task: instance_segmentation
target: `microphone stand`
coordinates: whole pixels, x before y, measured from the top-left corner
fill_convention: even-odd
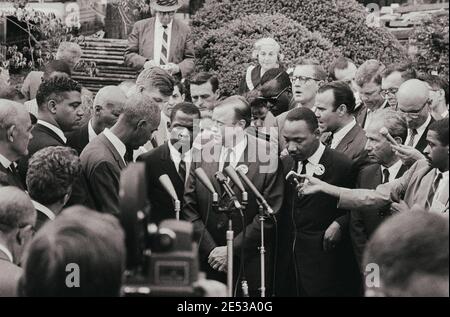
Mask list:
[[[228,197],[226,204],[218,207],[218,212],[223,212],[227,215],[228,219],[228,229],[226,233],[227,249],[227,297],[233,297],[233,250],[234,236],[232,216],[233,213],[242,210],[242,205],[238,201],[236,196],[227,182],[226,178],[220,176],[216,174],[216,178],[226,193]]]
[[[259,249],[260,251],[260,255],[261,277],[261,288],[260,286],[261,297],[265,297],[266,288],[265,287],[265,254],[266,252],[264,244],[264,224],[265,218],[264,209],[262,205],[263,204],[258,203],[259,207],[259,214],[261,238],[261,244]]]

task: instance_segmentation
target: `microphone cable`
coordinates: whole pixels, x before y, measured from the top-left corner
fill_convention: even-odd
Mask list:
[[[274,261],[273,262],[273,269],[272,288],[272,297],[275,297],[276,295],[275,291],[276,281],[277,258],[278,256],[278,224],[275,213],[274,215],[271,215],[274,223],[275,231],[274,229],[275,238],[275,242],[273,256]]]

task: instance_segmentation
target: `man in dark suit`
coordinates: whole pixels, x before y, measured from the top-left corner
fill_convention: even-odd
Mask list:
[[[372,119],[373,114],[378,110],[390,107],[388,103],[381,94],[382,73],[385,67],[379,60],[368,60],[361,65],[358,69],[355,76],[355,80],[360,97],[363,104],[354,113],[356,120],[362,128],[366,128]]]
[[[47,220],[53,220],[62,210],[70,198],[75,180],[81,176],[81,163],[75,150],[68,147],[59,146],[57,147],[47,147],[40,150],[33,155],[30,159],[27,173],[26,182],[29,194],[32,199],[37,212],[36,230],[39,230]]]
[[[189,27],[174,17],[176,10],[182,7],[178,0],[154,0],[151,4],[152,9],[156,11],[156,17],[139,21],[135,24],[131,33],[128,38],[128,46],[125,52],[125,64],[136,69],[147,68],[155,66],[160,66],[171,74],[181,78],[187,78],[194,68],[194,47]]]
[[[215,173],[224,170],[226,166],[239,167],[254,184],[264,197],[275,212],[279,211],[282,205],[283,185],[282,175],[278,165],[278,157],[276,149],[271,150],[270,144],[263,140],[245,134],[244,129],[249,126],[251,119],[251,110],[246,100],[239,96],[233,96],[228,98],[215,107],[213,111],[214,132],[216,133],[218,143],[211,142],[204,146],[201,152],[197,152],[192,163],[191,173],[185,188],[183,215],[185,219],[193,222],[197,239],[201,239],[199,247],[199,257],[202,270],[206,271],[209,278],[224,281],[227,268],[227,258],[226,235],[228,219],[224,213],[213,212],[211,195],[194,174],[195,169],[202,167],[219,195],[224,194],[219,184],[214,177]],[[259,296],[260,278],[261,273],[259,252],[260,240],[260,231],[259,212],[255,197],[246,186],[249,195],[248,204],[245,211],[245,242],[243,235],[243,221],[238,213],[232,215],[233,222],[235,259],[235,268],[239,268],[241,251],[245,254],[245,275],[248,282],[250,296]],[[266,252],[266,287],[270,290],[272,286],[271,279],[273,267],[273,233],[271,229],[273,225],[272,219],[266,219],[265,242]],[[232,186],[240,202],[242,193],[234,185]],[[239,273],[239,269],[235,269],[233,273]]]
[[[94,100],[92,116],[90,120],[78,129],[67,134],[67,144],[74,149],[80,154],[88,143],[94,139],[98,135],[106,128],[112,127],[116,122],[123,110],[123,107],[126,101],[126,96],[124,92],[116,86],[107,86],[102,88],[98,91]]]
[[[24,189],[25,187],[16,169],[16,161],[28,154],[28,146],[29,142],[32,137],[31,133],[32,125],[28,112],[24,109],[22,105],[18,103],[0,98],[0,171],[3,175],[5,185],[15,186]]]
[[[148,192],[148,197],[152,207],[150,218],[150,222],[159,224],[162,220],[175,218],[173,199],[166,191],[159,181],[159,177],[164,174],[168,175],[175,189],[178,199],[182,201],[184,193],[184,188],[192,162],[192,155],[191,151],[193,140],[194,121],[200,119],[200,112],[198,108],[190,103],[180,103],[173,108],[168,126],[170,134],[170,140],[157,148],[139,157],[138,161],[144,161],[146,165],[146,176]]]
[[[357,123],[352,113],[355,107],[355,100],[353,92],[348,84],[337,81],[326,84],[320,88],[316,97],[316,107],[315,111],[319,124],[319,128],[323,136],[327,136],[324,143],[332,149],[334,149],[344,154],[353,161],[355,170],[359,170],[362,166],[367,165],[368,161],[365,145],[367,140],[363,129]]]
[[[280,252],[277,277],[278,281],[278,295],[299,296],[351,296],[357,294],[358,284],[357,270],[353,262],[349,235],[342,228],[347,218],[347,211],[336,207],[336,199],[322,195],[316,195],[308,197],[299,196],[294,186],[287,185],[284,196],[285,202],[283,209],[280,215],[280,225],[281,231],[279,245]],[[293,171],[299,174],[315,175],[319,178],[344,187],[352,187],[352,162],[344,155],[334,150],[325,147],[319,140],[320,134],[317,119],[312,111],[306,108],[298,108],[291,111],[286,118],[283,133],[290,154],[282,159],[284,176]]]
[[[412,79],[405,82],[401,85],[397,93],[398,105],[398,110],[405,115],[408,126],[408,135],[403,145],[394,148],[395,149],[406,167],[410,167],[417,161],[425,158],[424,155],[424,151],[428,144],[426,139],[429,127],[434,121],[429,111],[428,107],[431,102],[429,85],[424,82],[416,79]]]
[[[84,112],[81,106],[81,86],[75,81],[69,78],[63,77],[54,77],[40,84],[36,97],[39,109],[38,120],[31,133],[33,137],[28,146],[28,156],[20,160],[19,165],[19,171],[23,181],[25,182],[27,167],[28,169],[28,160],[34,153],[43,148],[51,146],[65,146],[67,142],[64,132],[69,132],[79,127],[83,116]]]
[[[115,215],[119,215],[119,190],[120,172],[125,168],[126,164],[125,156],[127,148],[136,149],[143,145],[150,139],[151,135],[158,127],[160,120],[160,108],[147,94],[137,93],[128,98],[123,111],[115,125],[110,129],[106,128],[103,132],[85,147],[80,157],[84,176],[87,182],[89,192],[96,210],[106,213],[110,213]]]
[[[374,189],[379,185],[401,177],[406,170],[403,166],[402,162],[393,149],[391,144],[385,136],[379,132],[384,127],[395,140],[398,144],[402,144],[407,135],[407,124],[405,118],[399,113],[393,110],[386,109],[379,112],[374,116],[374,120],[369,125],[366,131],[368,140],[366,146],[370,160],[372,164],[362,169],[359,174],[357,179],[356,188]],[[388,210],[380,210],[376,212],[366,213],[357,209],[351,211],[350,230],[355,254],[359,264],[361,265],[363,252],[367,242],[375,230],[386,218],[390,214]],[[362,269],[363,274],[366,270]]]
[[[19,279],[22,274],[22,269],[17,265],[21,262],[22,253],[26,244],[31,240],[36,219],[36,212],[30,199],[26,193],[15,187],[10,186],[8,187],[0,187],[0,297],[6,297],[17,296],[17,287]]]

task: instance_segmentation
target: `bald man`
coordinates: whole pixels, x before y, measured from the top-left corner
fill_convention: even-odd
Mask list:
[[[400,87],[397,94],[398,104],[398,110],[405,115],[408,127],[408,134],[405,143],[401,146],[394,147],[404,164],[409,167],[413,165],[416,161],[424,158],[423,153],[427,145],[426,137],[430,124],[434,122],[434,120],[429,111],[429,106],[431,102],[429,85],[425,82],[417,79],[412,79],[403,83]]]
[[[28,113],[23,105],[6,99],[0,99],[0,174],[2,174],[4,181],[7,185],[15,186],[24,189],[24,185],[19,175],[16,170],[17,165],[16,161],[28,155],[28,146],[29,142],[32,137],[31,133],[32,125],[29,113]]]
[[[106,86],[99,90],[95,98],[93,106],[93,114],[90,120],[79,129],[67,135],[68,145],[75,149],[80,154],[89,142],[93,139],[105,129],[113,126],[122,112],[127,98],[123,90],[116,86]]]

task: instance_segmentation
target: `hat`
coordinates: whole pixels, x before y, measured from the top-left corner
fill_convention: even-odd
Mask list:
[[[174,11],[178,9],[182,6],[179,2],[179,0],[152,0],[150,5],[152,6],[150,7],[156,11],[165,12],[169,12]]]

